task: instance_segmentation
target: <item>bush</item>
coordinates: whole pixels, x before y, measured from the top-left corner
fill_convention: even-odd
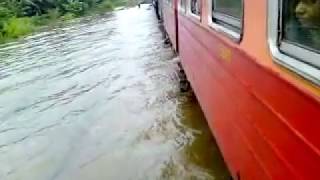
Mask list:
[[[114,7],[113,3],[109,0],[107,0],[103,1],[99,6],[99,9],[102,10],[112,10]]]
[[[57,8],[55,9],[51,9],[47,11],[49,12],[45,15],[49,18],[48,19],[54,20],[59,18],[61,14],[60,13],[58,9]]]
[[[87,3],[77,0],[69,0],[68,3],[62,5],[63,7],[63,11],[74,14],[74,15],[79,16],[83,15],[88,8],[89,7]]]
[[[47,24],[48,24],[49,20],[46,16],[42,15],[43,16],[33,16],[32,19],[33,24],[37,26],[43,26]]]
[[[3,31],[2,33],[4,37],[13,38],[17,38],[21,36],[23,36],[30,33],[34,30],[34,25],[31,18],[26,17],[22,18],[18,18],[14,17],[15,18],[11,18],[5,23],[2,31]]]
[[[14,14],[11,10],[5,7],[2,7],[0,4],[0,18],[5,18],[13,16]]]
[[[20,8],[20,14],[22,14],[22,16],[41,16],[42,14],[46,14],[51,9],[55,9],[57,5],[57,1],[55,0],[20,0],[20,4],[19,2]],[[13,0],[16,1],[18,0]]]
[[[12,17],[13,16],[13,12],[9,9],[5,7],[2,7],[0,3],[0,32],[3,30],[4,24],[8,18]]]
[[[74,13],[66,13],[66,14],[61,17],[61,18],[63,21],[67,21],[75,18],[76,15],[72,14]]]
[[[59,19],[60,15],[61,15],[59,11],[57,10],[59,9],[50,9],[52,10],[48,10],[48,13],[41,16],[33,16],[32,18],[34,25],[41,26],[49,24],[50,22],[54,22]]]
[[[114,4],[112,5],[117,7],[121,6],[125,6],[127,3],[127,1],[123,0],[111,0],[111,3]]]

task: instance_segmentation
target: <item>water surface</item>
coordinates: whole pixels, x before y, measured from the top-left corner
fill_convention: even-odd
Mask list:
[[[166,48],[153,11],[147,5],[140,8],[133,8],[99,16],[80,19],[65,26],[35,35],[11,44],[2,45],[0,49],[0,180],[105,180],[114,179],[118,180],[143,179],[208,179],[223,180],[228,179],[228,174],[218,149],[199,106],[193,95],[179,93],[176,62],[179,61],[170,48]]]

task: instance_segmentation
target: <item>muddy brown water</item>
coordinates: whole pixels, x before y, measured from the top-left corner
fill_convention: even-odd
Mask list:
[[[0,46],[0,180],[114,180],[175,179],[205,179],[224,180],[229,179],[228,172],[201,110],[194,96],[189,93],[180,93],[177,72],[177,60],[171,49],[164,46],[161,33],[152,8],[146,5],[141,8],[132,8],[94,17],[89,17],[74,21],[67,25],[23,39],[17,42]]]

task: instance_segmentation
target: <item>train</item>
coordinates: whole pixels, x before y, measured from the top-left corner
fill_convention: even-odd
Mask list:
[[[178,53],[183,69],[204,113],[233,179],[257,180],[272,179],[278,180],[297,179],[315,180],[320,178],[320,123],[320,0],[158,0],[156,10],[163,22],[164,28],[172,44],[173,49]]]

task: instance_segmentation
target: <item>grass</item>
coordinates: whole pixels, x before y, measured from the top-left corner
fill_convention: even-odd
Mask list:
[[[17,18],[13,17],[14,18],[10,18],[4,25],[2,33],[3,37],[12,38],[16,38],[27,35],[28,34],[34,31],[34,25],[32,19],[28,17],[21,18]]]

